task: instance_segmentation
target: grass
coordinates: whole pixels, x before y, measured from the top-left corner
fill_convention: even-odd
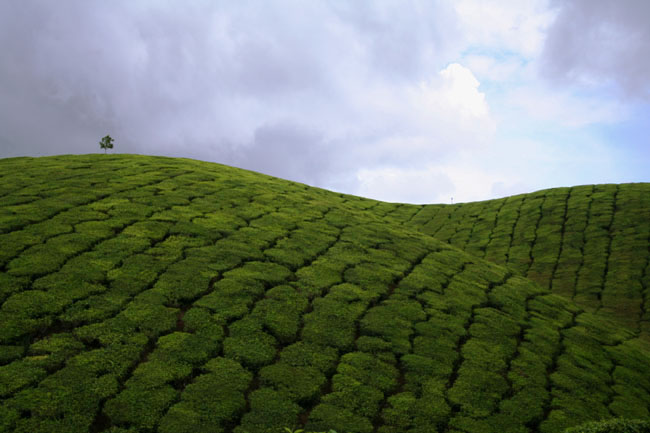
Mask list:
[[[505,432],[553,433],[588,422],[617,417],[650,418],[649,236],[650,184],[604,185],[562,188],[478,203],[418,206],[386,203],[339,194],[217,164],[181,159],[127,155],[68,156],[0,159],[0,432],[205,432],[266,433],[297,429],[356,433]]]

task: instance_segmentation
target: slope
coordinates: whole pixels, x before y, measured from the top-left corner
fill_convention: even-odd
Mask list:
[[[553,292],[573,300],[583,308],[614,320],[650,340],[650,184],[595,185],[552,189],[495,200],[452,205],[400,206],[388,215],[408,225],[419,228],[437,239],[463,249],[473,255],[507,266],[514,271],[535,281]]]
[[[404,224],[391,221],[400,206],[338,194],[216,164],[188,160],[127,155],[90,155],[0,160],[0,302],[0,432],[280,432],[285,425],[350,432],[556,432],[585,421],[615,416],[648,417],[650,406],[650,347],[634,332],[615,326],[513,271],[471,255]]]

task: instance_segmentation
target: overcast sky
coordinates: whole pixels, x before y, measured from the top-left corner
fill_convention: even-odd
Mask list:
[[[98,141],[108,133],[116,140],[114,152],[177,156],[223,163],[342,192],[391,201],[418,203],[444,203],[482,200],[551,187],[593,183],[650,182],[650,0],[577,0],[321,1],[8,0],[0,4],[0,157],[100,152]]]

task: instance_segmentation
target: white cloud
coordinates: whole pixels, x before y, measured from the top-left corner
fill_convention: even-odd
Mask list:
[[[479,91],[480,84],[470,69],[453,62],[428,79],[395,93],[391,96],[374,94],[379,110],[384,110],[398,125],[406,125],[405,129],[397,129],[393,135],[383,135],[372,142],[367,148],[376,155],[372,164],[362,165],[356,172],[357,187],[355,194],[390,201],[419,203],[448,202],[454,194],[465,197],[465,201],[484,197],[490,193],[489,188],[493,179],[473,169],[452,168],[451,161],[455,164],[459,159],[459,155],[470,156],[476,151],[489,148],[496,129],[485,94]]]
[[[457,63],[452,63],[440,72],[440,76],[444,79],[444,83],[443,90],[441,95],[444,99],[446,104],[456,110],[461,116],[479,118],[488,116],[488,107],[485,98],[485,94],[478,91],[479,83],[478,81],[470,70]]]
[[[453,189],[452,181],[444,174],[433,167],[417,169],[398,167],[389,167],[391,168],[362,169],[357,172],[358,187],[356,193],[361,196],[373,198],[391,202],[412,203],[426,204],[440,202],[440,198],[444,193]]]
[[[535,56],[542,49],[545,38],[545,30],[552,23],[555,16],[555,11],[548,8],[548,0],[531,0],[527,1],[517,0],[488,1],[484,0],[458,0],[453,3],[460,20],[460,25],[467,41],[468,45],[476,47],[497,47],[502,51],[512,51],[517,52],[527,57]]]
[[[508,56],[498,59],[493,56],[486,54],[470,54],[462,56],[462,61],[476,76],[482,80],[486,80],[503,83],[506,82],[516,82],[522,79],[528,68],[523,58],[516,56]]]
[[[441,162],[431,162],[415,168],[402,166],[364,169],[357,172],[359,187],[357,194],[395,202],[426,203],[450,203],[452,196],[454,203],[468,202],[529,192],[547,188],[594,183],[599,176],[609,183],[617,173],[615,153],[600,141],[589,134],[579,130],[575,132],[558,132],[548,140],[523,137],[500,137],[488,147],[455,153]]]
[[[444,140],[447,146],[459,149],[484,144],[495,131],[495,124],[491,117],[488,103],[485,94],[479,91],[480,84],[471,70],[457,63],[451,63],[436,75],[427,80],[421,82],[408,90],[410,105],[413,111],[412,118],[419,119],[420,125],[423,131],[428,131],[431,136]]]
[[[528,141],[522,136],[545,130],[572,130],[625,119],[626,107],[606,96],[542,86],[536,72],[548,28],[559,8],[551,9],[544,0],[428,2],[393,0],[378,2],[195,2],[181,7],[173,2],[133,2],[117,0],[108,8],[77,0],[54,5],[43,1],[0,2],[0,39],[4,53],[0,58],[0,156],[85,152],[96,151],[96,141],[108,132],[116,138],[116,151],[191,157],[234,165],[337,190],[393,200],[420,202],[481,199],[525,185],[540,185],[529,180],[540,161],[525,157],[529,153],[541,158],[548,154],[555,165],[562,154],[538,134]],[[633,69],[629,55],[621,66]],[[60,145],[51,147],[52,136],[58,137]],[[515,171],[503,161],[522,166]],[[503,146],[500,139],[517,137]]]
[[[420,204],[433,203],[456,203],[483,200],[494,195],[496,189],[501,191],[519,186],[514,177],[508,174],[492,172],[469,158],[454,158],[453,162],[438,165],[430,164],[425,167],[416,169],[403,167],[397,167],[373,169],[362,169],[357,174],[359,185],[357,193],[362,196],[393,202],[403,202]]]
[[[592,94],[573,95],[568,90],[550,89],[544,86],[537,85],[529,87],[519,87],[506,92],[503,103],[511,110],[515,111],[514,117],[541,121],[564,127],[579,128],[595,124],[610,124],[617,123],[625,119],[629,113],[627,107],[619,101]],[[510,120],[515,121],[511,116]]]

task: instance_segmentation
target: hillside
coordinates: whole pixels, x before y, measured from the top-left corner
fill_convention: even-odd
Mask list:
[[[562,190],[452,207],[396,205],[344,195],[217,164],[181,159],[127,155],[89,155],[0,159],[0,432],[250,432],[281,432],[284,426],[353,432],[557,432],[586,421],[619,416],[642,418],[650,416],[650,343],[645,335],[644,308],[633,313],[610,294],[622,290],[615,281],[635,281],[634,294],[647,287],[648,222],[640,219],[626,229],[628,215],[643,215],[648,196],[640,189],[636,199],[622,200],[639,186],[618,186],[616,212],[603,227],[600,209],[609,203],[595,193],[582,249],[578,276],[604,283],[597,306],[562,286],[571,270],[571,244],[573,205],[561,206],[560,253],[554,252],[557,235],[543,232],[557,212],[548,200],[535,220],[531,202],[541,209],[536,197],[561,195]],[[630,263],[646,263],[628,275],[623,257],[614,259],[618,244],[639,237],[647,242],[624,247]],[[606,226],[606,268],[591,266],[599,260],[600,242],[591,232]],[[508,225],[507,209],[523,200],[517,223]],[[561,260],[551,271],[541,265],[546,253]],[[529,242],[533,253],[513,252]]]
[[[507,266],[515,272],[527,277],[558,294],[573,300],[584,309],[614,320],[626,327],[650,339],[650,184],[594,185],[552,189],[490,201],[452,205],[433,205],[417,207],[404,206],[391,213],[398,219],[442,241],[458,247],[473,255]]]

